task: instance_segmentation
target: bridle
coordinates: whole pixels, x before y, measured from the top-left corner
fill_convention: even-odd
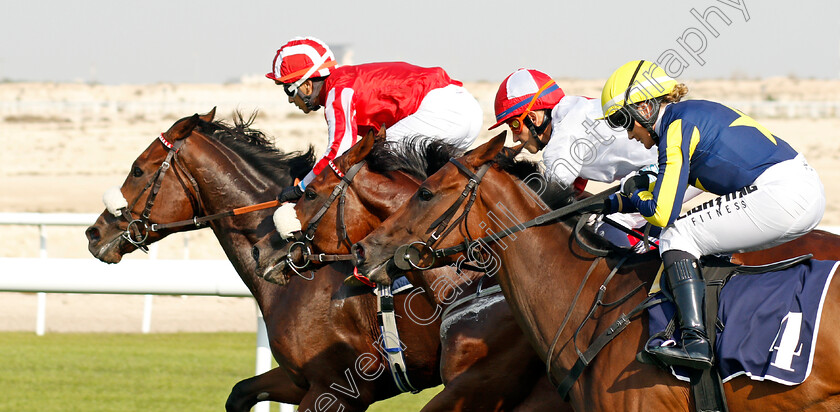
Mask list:
[[[167,156],[153,176],[148,181],[144,187],[130,204],[120,210],[120,214],[127,222],[127,226],[121,237],[144,252],[148,252],[147,240],[150,232],[155,232],[166,227],[161,224],[150,223],[150,214],[161,186],[164,177],[173,164],[186,176],[193,188],[194,194],[185,188],[185,189],[194,211],[202,209],[197,182],[183,166],[178,159],[177,155],[186,138],[180,139],[173,143],[168,141],[161,132],[158,138],[162,144],[168,148]],[[146,191],[149,191],[145,206],[138,218],[134,218],[131,213],[135,206]],[[200,223],[196,215],[191,221],[198,227]]]
[[[426,270],[432,267],[434,259],[425,267],[420,265],[420,251],[414,247],[419,245],[421,249],[433,251],[432,256],[436,255],[433,247],[441,238],[445,237],[467,217],[476,199],[478,187],[491,164],[487,163],[483,165],[474,173],[454,158],[450,158],[449,162],[456,166],[458,170],[469,178],[467,184],[458,198],[441,216],[431,223],[425,233],[430,235],[426,242],[418,241],[401,246],[396,250],[394,262],[397,267],[402,270]],[[452,218],[465,201],[466,201],[462,212],[455,221],[450,224]],[[465,239],[465,243],[472,243],[471,237],[467,228]]]
[[[434,221],[426,233],[433,232],[427,242],[417,241],[399,246],[396,250],[393,259],[395,265],[402,270],[426,270],[432,267],[436,258],[441,258],[463,252],[469,253],[473,257],[475,251],[482,250],[484,246],[531,227],[550,223],[561,217],[584,210],[602,204],[604,199],[619,189],[619,184],[598,194],[544,214],[526,222],[515,225],[476,240],[472,240],[467,229],[464,241],[455,246],[439,249],[433,247],[438,240],[448,235],[456,225],[465,220],[476,197],[478,186],[491,163],[484,163],[475,174],[455,158],[449,160],[469,179],[461,195],[443,215]],[[447,229],[448,222],[469,194],[469,199],[462,213],[452,226]],[[428,264],[421,266],[421,255],[430,258]]]
[[[352,260],[352,254],[313,254],[311,250],[311,244],[318,226],[326,213],[337,199],[338,203],[337,216],[337,227],[339,231],[341,240],[350,247],[352,243],[347,233],[344,216],[346,190],[350,185],[358,171],[366,164],[365,160],[360,161],[351,166],[346,173],[342,172],[331,159],[327,164],[340,180],[308,224],[305,230],[297,236],[297,240],[289,244],[285,251],[285,259],[288,266],[297,274],[311,281],[300,273],[313,261],[322,262],[348,261]],[[301,250],[301,259],[297,262],[293,257],[293,252],[297,249]]]

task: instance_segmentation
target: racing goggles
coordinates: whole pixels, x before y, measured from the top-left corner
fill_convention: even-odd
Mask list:
[[[608,125],[612,128],[616,130],[623,130],[632,131],[635,125],[635,122],[629,111],[630,109],[626,107],[623,107],[618,110],[606,118]]]
[[[508,122],[508,125],[514,134],[518,134],[522,133],[525,119],[530,112],[533,106],[541,94],[547,89],[554,84],[555,84],[554,80],[550,80],[543,85],[534,95],[524,111],[519,117],[515,118]]]
[[[297,87],[294,87],[294,84],[283,84],[283,89],[285,93],[286,93],[288,97],[294,97],[297,91]]]

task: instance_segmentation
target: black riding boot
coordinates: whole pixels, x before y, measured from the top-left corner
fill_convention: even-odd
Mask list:
[[[671,291],[677,310],[682,342],[676,346],[664,346],[648,348],[649,352],[666,364],[697,369],[709,369],[712,365],[712,349],[705,329],[703,304],[705,292],[705,284],[702,279],[696,260],[690,259],[681,259],[676,261],[670,266],[666,268],[667,284]]]

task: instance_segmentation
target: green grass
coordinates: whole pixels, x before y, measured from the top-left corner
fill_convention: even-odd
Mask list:
[[[40,337],[30,333],[0,333],[0,411],[83,411],[87,412],[108,411],[221,411],[232,386],[240,380],[254,374],[255,335],[247,333],[117,334],[48,334]],[[417,395],[405,394],[373,405],[369,410],[376,412],[418,411],[441,387],[427,390]]]

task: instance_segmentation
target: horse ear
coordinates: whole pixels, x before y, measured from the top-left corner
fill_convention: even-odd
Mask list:
[[[385,140],[386,138],[386,128],[384,124],[383,124],[375,135],[376,141]]]
[[[200,119],[206,122],[212,122],[215,116],[216,111],[216,107],[213,107],[211,111],[204,115],[200,116]]]
[[[362,160],[369,154],[376,140],[376,136],[371,130],[358,142],[348,150],[345,154],[341,156],[342,169],[345,170]]]
[[[182,139],[190,135],[198,123],[201,118],[198,114],[194,114],[193,116],[187,117],[176,122],[165,134],[171,141]]]
[[[502,131],[500,134],[478,147],[468,153],[465,157],[466,162],[475,167],[478,167],[494,159],[497,154],[504,148],[506,137],[506,131]]]

